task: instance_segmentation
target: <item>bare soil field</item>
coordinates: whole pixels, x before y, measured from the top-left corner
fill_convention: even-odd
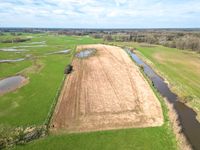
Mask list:
[[[94,45],[85,45],[77,47],[77,51],[92,48],[96,49],[95,55],[82,59],[75,57],[72,63],[73,67],[73,72],[67,76],[54,113],[51,123],[51,132],[63,130],[69,132],[79,132],[103,130],[125,128],[159,126],[163,124],[163,115],[161,106],[159,101],[153,92],[150,86],[141,73],[139,69],[132,61],[125,51],[118,47],[99,44]]]

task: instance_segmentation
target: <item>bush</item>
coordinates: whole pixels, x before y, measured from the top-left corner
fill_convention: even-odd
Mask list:
[[[0,149],[7,148],[5,147],[10,147],[17,144],[22,144],[26,143],[35,139],[37,139],[46,135],[47,131],[47,127],[45,126],[40,126],[38,127],[34,126],[25,128],[21,127],[16,128],[8,127],[1,126],[0,129]]]

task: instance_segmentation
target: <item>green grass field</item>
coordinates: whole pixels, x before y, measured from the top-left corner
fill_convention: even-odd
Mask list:
[[[68,36],[61,36],[46,34],[24,34],[20,37],[32,37],[31,41],[11,44],[0,44],[0,48],[6,48],[16,46],[25,46],[32,42],[37,42],[46,41],[46,47],[28,47],[24,49],[30,50],[22,53],[6,52],[0,51],[0,59],[9,59],[25,57],[27,54],[31,54],[32,60],[27,60],[15,63],[4,63],[0,64],[0,78],[4,78],[8,76],[12,76],[16,74],[21,74],[29,78],[29,83],[16,91],[4,95],[0,97],[0,125],[11,127],[38,125],[44,124],[50,111],[52,105],[55,100],[56,94],[61,84],[64,77],[64,67],[71,62],[76,45],[83,44],[99,43],[103,42],[86,36],[82,37]],[[68,134],[65,133],[57,135],[51,134],[49,136],[31,142],[25,145],[15,147],[14,149],[64,149],[76,150],[101,149],[115,149],[120,150],[135,149],[139,150],[154,149],[171,149],[169,150],[177,149],[175,137],[169,124],[167,113],[167,109],[161,97],[157,95],[161,102],[163,110],[164,119],[164,123],[161,127],[143,128],[126,129],[107,131],[101,131],[88,133]],[[66,49],[71,49],[71,54],[60,54],[46,55],[46,53],[56,51],[63,50]],[[6,35],[5,38],[13,38],[9,35]],[[1,36],[0,39],[5,37]]]
[[[200,117],[200,54],[193,52],[184,50],[180,50],[172,48],[162,47],[164,46],[152,45],[142,44],[130,42],[128,43],[114,43],[114,44],[123,46],[127,46],[132,47],[137,49],[137,53],[145,60],[163,76],[168,80],[170,84],[173,91],[178,94],[181,99],[187,102],[188,105],[194,109],[198,114],[199,119]]]
[[[21,62],[11,63],[0,63],[0,78],[5,78],[5,77],[14,75],[19,73],[24,75],[29,78],[29,83],[23,87],[16,91],[11,93],[6,94],[0,97],[0,124],[3,124],[13,126],[21,126],[38,125],[43,124],[47,116],[51,106],[53,102],[57,91],[63,79],[64,75],[64,70],[65,66],[71,62],[74,51],[77,44],[97,43],[101,41],[86,37],[80,37],[58,36],[44,34],[28,35],[26,34],[22,37],[32,36],[32,40],[27,42],[18,43],[0,44],[0,48],[19,46],[30,45],[29,43],[39,41],[46,41],[46,47],[30,47],[26,48],[27,52],[23,53],[7,52],[0,51],[1,59],[8,59],[25,57],[25,55],[30,54],[35,59],[31,60],[26,60]],[[45,55],[46,53],[54,51],[64,50],[67,49],[71,49],[71,54],[63,54]],[[29,67],[28,71],[25,70]]]
[[[168,130],[163,127],[158,127],[154,128],[151,128],[129,129],[109,131],[96,132],[92,133],[70,134],[56,135],[51,135],[47,138],[42,139],[34,141],[29,144],[25,146],[20,146],[16,147],[16,150],[42,150],[46,149],[51,150],[107,150],[114,150],[112,149],[119,150],[161,150],[159,149],[166,150],[172,150],[176,149],[175,144],[173,141],[174,137],[171,137],[171,134],[172,133],[167,133]],[[170,137],[172,138],[171,140]]]

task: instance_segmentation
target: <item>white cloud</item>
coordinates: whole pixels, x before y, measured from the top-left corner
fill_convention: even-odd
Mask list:
[[[170,0],[117,0],[75,0],[18,0],[14,1],[10,0],[1,0],[0,7],[0,26],[13,26],[11,25],[22,26],[31,25],[31,24],[40,26],[38,22],[42,23],[41,26],[45,26],[58,27],[58,25],[64,27],[119,27],[117,26],[123,27],[150,26],[164,26],[166,23],[171,26],[177,27],[181,24],[184,25],[184,22],[188,27],[188,22],[190,22],[190,27],[200,25],[200,1],[198,0],[183,1],[181,2]],[[28,17],[29,22],[30,23],[26,22]],[[18,21],[20,18],[20,22]]]
[[[128,3],[127,2],[127,0],[115,0],[116,5],[119,6],[122,4]]]

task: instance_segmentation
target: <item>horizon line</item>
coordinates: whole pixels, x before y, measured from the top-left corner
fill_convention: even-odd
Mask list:
[[[75,27],[0,27],[0,29],[11,28],[9,29],[15,28],[24,29],[22,28],[30,29],[34,29],[32,28],[37,29],[200,29],[200,27],[148,27],[144,28],[146,27],[140,27],[142,28],[138,27],[122,28],[123,27],[118,28],[117,26],[117,28],[113,27],[114,28],[107,27],[109,28],[105,27],[100,28],[96,27],[79,27],[81,28],[77,27],[79,28]]]

